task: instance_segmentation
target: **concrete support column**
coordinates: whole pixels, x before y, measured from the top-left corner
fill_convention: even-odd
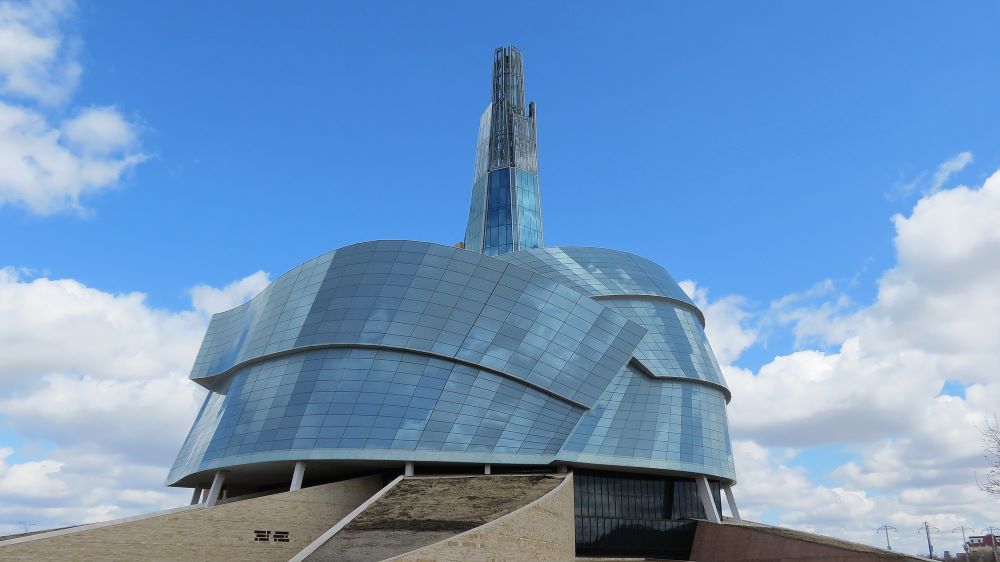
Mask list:
[[[742,522],[732,490],[731,485],[727,484],[723,486],[723,490],[726,496],[733,520],[736,522]]]
[[[202,488],[202,494],[200,503],[204,504],[205,503],[206,503],[208,498],[209,490],[208,488]]]
[[[556,466],[556,469],[557,473],[564,474],[568,472],[568,468],[566,464],[561,464]]]
[[[290,487],[290,491],[301,490],[304,477],[305,466],[305,462],[301,461],[295,463]]]
[[[413,476],[414,474],[414,463],[412,462],[407,462],[404,466],[404,476]]]
[[[211,507],[215,505],[220,498],[223,484],[224,484],[226,473],[223,471],[217,471],[214,476],[213,482],[209,491],[207,500],[204,505],[207,507]]]
[[[193,490],[192,496],[191,500],[190,505],[195,505],[200,503],[201,497],[203,493],[202,487],[200,485],[196,485]]]
[[[702,502],[708,520],[714,523],[721,523],[721,518],[716,506],[707,477],[703,476],[697,476],[696,480],[698,495]]]
[[[491,465],[489,464],[485,464],[484,469],[484,474],[486,475],[490,475],[491,473]]]

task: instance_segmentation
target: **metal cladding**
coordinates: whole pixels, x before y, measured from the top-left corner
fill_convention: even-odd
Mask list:
[[[728,394],[700,324],[700,314],[662,268],[629,253],[591,248],[550,248],[511,253],[498,258],[441,245],[409,241],[376,241],[349,246],[308,261],[285,274],[247,304],[213,316],[190,377],[211,390],[170,474],[170,484],[200,472],[270,461],[329,460],[408,461],[546,465],[560,461],[709,475],[733,481],[735,476],[724,411]]]

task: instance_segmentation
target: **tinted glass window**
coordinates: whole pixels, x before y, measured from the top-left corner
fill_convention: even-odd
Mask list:
[[[685,560],[689,555],[696,525],[689,519],[705,517],[694,480],[646,475],[585,471],[575,471],[574,479],[577,554],[593,556],[652,556]],[[714,499],[721,513],[721,497],[718,482],[711,482]]]

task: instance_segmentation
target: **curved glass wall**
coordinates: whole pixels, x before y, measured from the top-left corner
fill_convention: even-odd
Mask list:
[[[665,270],[653,262],[626,252],[598,248],[569,246],[535,249],[505,254],[497,258],[536,272],[601,302],[647,330],[634,355],[650,375],[669,378],[689,378],[720,387],[728,399],[729,393],[726,382],[705,335],[702,313]]]
[[[680,290],[661,267],[631,254],[590,248],[554,248],[507,253],[499,259],[451,247],[412,241],[375,241],[349,246],[311,260],[283,275],[246,304],[213,317],[190,377],[211,390],[170,475],[172,484],[204,471],[265,462],[318,459],[547,465],[556,462],[669,471],[731,480],[735,477],[725,415],[727,393],[693,306],[678,299]]]

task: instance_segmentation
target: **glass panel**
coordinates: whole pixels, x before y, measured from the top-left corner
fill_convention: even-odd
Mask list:
[[[689,518],[703,518],[694,480],[659,476],[587,471],[575,471],[574,476],[574,487],[576,522],[576,550],[578,556],[644,556],[674,559],[688,559],[696,525]],[[721,501],[717,482],[712,482],[716,503]],[[673,501],[680,503],[671,510]]]

